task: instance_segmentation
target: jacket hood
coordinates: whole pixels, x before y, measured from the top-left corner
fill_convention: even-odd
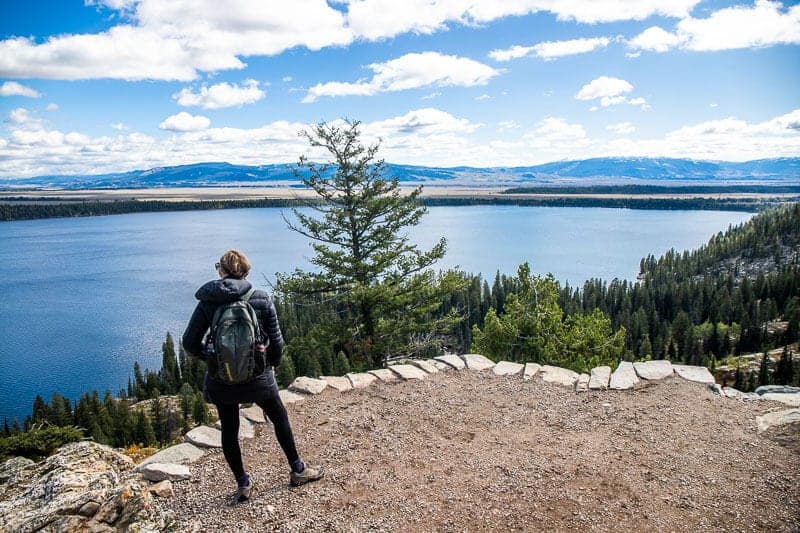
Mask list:
[[[218,304],[226,303],[238,300],[249,291],[252,286],[250,282],[244,279],[228,278],[224,278],[207,282],[196,291],[195,296],[198,300]]]

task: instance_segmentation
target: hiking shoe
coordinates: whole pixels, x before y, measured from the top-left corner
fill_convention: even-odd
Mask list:
[[[321,466],[317,467],[313,467],[306,465],[303,471],[299,473],[292,471],[290,477],[292,487],[293,486],[299,486],[311,482],[316,481],[324,477],[324,468]]]
[[[254,481],[248,476],[246,483],[238,486],[237,490],[233,498],[233,504],[243,503],[249,500],[251,496],[252,491],[255,485]]]

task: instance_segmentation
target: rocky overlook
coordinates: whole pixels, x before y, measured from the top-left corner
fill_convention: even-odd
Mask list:
[[[234,486],[212,428],[198,428],[186,436],[187,443],[164,450],[137,466],[123,455],[93,443],[73,443],[39,464],[14,458],[1,468],[0,530],[19,531],[179,531],[480,530],[747,530],[792,531],[800,521],[799,409],[788,408],[796,392],[774,392],[770,398],[739,397],[731,390],[721,391],[705,369],[655,361],[594,369],[590,375],[553,367],[492,362],[478,355],[411,362],[384,370],[338,378],[300,378],[283,394],[301,453],[309,462],[325,464],[328,475],[322,482],[298,488],[288,486],[288,469],[270,427],[254,408],[242,409],[244,462],[258,484],[252,501],[238,506],[228,505]]]

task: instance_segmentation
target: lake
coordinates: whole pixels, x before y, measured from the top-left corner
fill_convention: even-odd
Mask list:
[[[291,217],[289,209],[255,209],[150,213],[98,217],[0,222],[0,375],[6,376],[0,391],[0,417],[26,416],[37,393],[48,399],[55,390],[73,399],[91,388],[118,390],[126,385],[134,360],[151,369],[160,366],[160,346],[168,330],[178,339],[195,305],[193,294],[198,286],[215,276],[214,264],[224,250],[237,247],[247,254],[254,266],[249,279],[264,286],[275,274],[309,266],[307,259],[313,253],[307,240],[287,229],[281,213]],[[410,236],[423,246],[433,245],[441,234],[448,239],[448,252],[440,267],[457,267],[493,279],[496,271],[512,274],[521,262],[529,261],[535,273],[552,272],[556,278],[573,286],[593,277],[635,279],[640,259],[650,253],[659,255],[673,247],[679,250],[694,248],[706,242],[712,234],[750,219],[751,213],[715,211],[671,211],[588,208],[491,206],[434,207]]]

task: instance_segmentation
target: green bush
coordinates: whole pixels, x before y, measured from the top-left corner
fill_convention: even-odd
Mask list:
[[[4,459],[13,456],[21,456],[33,459],[39,459],[50,454],[59,447],[70,442],[80,441],[84,436],[81,431],[73,427],[66,426],[62,427],[54,426],[33,429],[29,431],[0,439],[0,458]]]

